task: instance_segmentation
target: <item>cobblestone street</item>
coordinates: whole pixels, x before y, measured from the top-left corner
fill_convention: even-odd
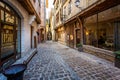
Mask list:
[[[118,68],[114,67],[113,63],[110,62],[92,55],[87,53],[82,52],[78,52],[77,50],[72,49],[68,47],[55,42],[51,42],[51,41],[39,45],[38,50],[38,52],[33,58],[28,65],[27,70],[25,72],[24,76],[24,80],[120,80],[120,70]]]

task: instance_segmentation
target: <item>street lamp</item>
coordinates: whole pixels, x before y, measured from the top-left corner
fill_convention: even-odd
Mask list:
[[[75,6],[81,9],[83,8],[79,7],[80,3],[80,0],[76,0],[75,2]]]

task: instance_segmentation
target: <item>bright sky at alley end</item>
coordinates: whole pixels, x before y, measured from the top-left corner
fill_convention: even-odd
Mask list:
[[[53,8],[53,1],[55,0],[48,0],[48,4],[48,8],[46,8],[46,19],[50,18],[49,17],[49,13],[50,15],[51,8]],[[47,0],[46,0],[46,1],[47,1]]]

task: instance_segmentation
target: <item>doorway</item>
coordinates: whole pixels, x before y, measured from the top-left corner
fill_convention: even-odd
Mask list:
[[[81,34],[80,33],[80,29],[77,29],[76,32],[76,48],[78,43],[79,45],[80,41],[80,38]]]
[[[34,29],[32,25],[31,27],[31,49],[34,48],[33,39],[34,38],[33,35]]]

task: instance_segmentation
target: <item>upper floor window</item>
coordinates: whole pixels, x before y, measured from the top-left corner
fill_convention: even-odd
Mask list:
[[[68,15],[72,14],[71,13],[71,0],[70,1],[68,7]]]
[[[59,5],[59,1],[57,2],[56,3],[56,10],[57,10]]]
[[[33,0],[35,4],[36,1],[37,0]]]
[[[64,5],[67,0],[62,0],[62,5]]]
[[[38,0],[39,4],[39,7],[41,7],[41,0]]]
[[[63,14],[63,20],[65,20],[66,16],[66,7],[64,7]]]

